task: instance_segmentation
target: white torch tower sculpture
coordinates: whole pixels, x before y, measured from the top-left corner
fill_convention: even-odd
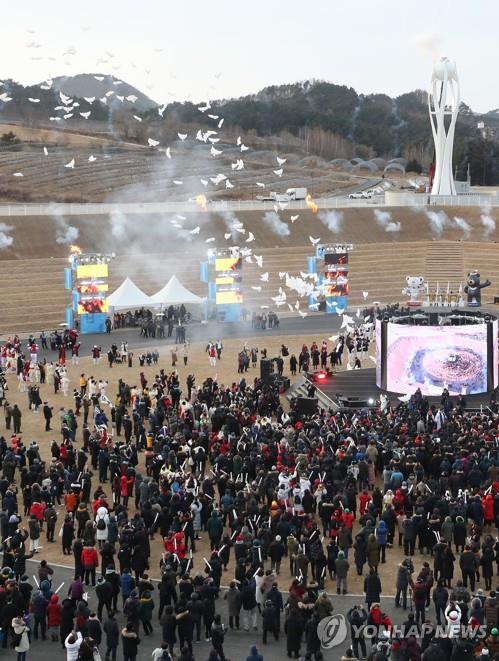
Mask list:
[[[431,191],[431,195],[455,195],[456,191],[452,171],[452,159],[454,135],[460,100],[460,92],[456,64],[443,56],[434,66],[430,92],[428,98],[430,119],[435,146],[435,172]]]

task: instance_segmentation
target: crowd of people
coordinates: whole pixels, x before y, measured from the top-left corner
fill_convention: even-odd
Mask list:
[[[39,636],[49,636],[67,650],[68,659],[96,659],[100,649],[112,661],[120,644],[125,659],[135,659],[151,632],[156,612],[164,642],[154,658],[194,660],[193,642],[203,637],[212,644],[209,661],[225,661],[224,641],[241,629],[261,632],[261,649],[274,637],[290,657],[322,658],[319,622],[341,608],[353,582],[363,587],[365,606],[357,604],[346,612],[351,642],[344,658],[449,660],[499,656],[499,600],[493,588],[494,573],[499,574],[499,494],[498,407],[493,397],[486,411],[468,412],[445,392],[438,406],[416,391],[409,401],[377,409],[299,414],[293,403],[285,411],[275,384],[244,377],[226,387],[209,377],[199,385],[190,373],[184,386],[177,373],[158,369],[153,379],[142,373],[134,386],[121,377],[115,385],[101,379],[91,385],[83,373],[73,407],[63,408],[55,417],[48,403],[43,406],[46,428],[60,430],[61,438],[52,442],[49,462],[36,441],[23,444],[20,416],[5,422],[12,435],[0,438],[2,567],[0,574],[0,608],[4,647],[13,645],[21,661]],[[28,577],[26,561],[41,558],[40,540],[45,533],[48,546],[60,539],[62,554],[74,557],[74,581],[61,592],[53,583],[53,568],[41,560],[35,585]],[[410,611],[399,624],[380,604],[384,594],[396,592],[392,606]],[[395,561],[398,570],[388,585],[379,566]],[[200,558],[200,535],[209,538],[210,552]],[[227,623],[217,613],[217,598],[227,603]],[[150,563],[156,547],[162,548],[158,567]],[[95,589],[97,606],[91,611],[87,594]],[[225,569],[231,573],[227,592],[221,587]],[[469,625],[475,635],[461,635],[460,625]],[[6,348],[22,357],[21,343]],[[364,637],[361,630],[374,626],[376,635]],[[255,648],[248,659],[262,659],[262,652]],[[217,353],[217,343],[210,342],[205,350]],[[151,573],[160,575],[159,586],[150,580]],[[123,610],[123,627],[115,618]],[[288,567],[291,579],[283,585]]]

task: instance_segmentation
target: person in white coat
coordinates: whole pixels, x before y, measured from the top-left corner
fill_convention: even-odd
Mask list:
[[[107,540],[108,536],[108,532],[109,516],[108,511],[106,507],[101,506],[97,510],[95,521],[96,529],[96,538],[100,549]]]
[[[17,653],[17,661],[25,661],[26,657],[26,653],[30,648],[29,637],[28,635],[29,629],[21,617],[15,617],[12,621],[12,627],[14,632],[14,636],[19,640],[14,648]]]
[[[449,602],[444,612],[445,617],[447,622],[447,636],[450,638],[459,637],[461,632],[461,619],[462,615],[461,610],[458,604],[454,602]]]
[[[66,638],[64,642],[65,647],[67,651],[67,661],[77,661],[79,653],[79,649],[83,640],[81,632],[71,632]]]

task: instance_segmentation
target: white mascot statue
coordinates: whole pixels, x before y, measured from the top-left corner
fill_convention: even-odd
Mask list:
[[[423,276],[406,276],[406,281],[407,285],[402,291],[402,293],[407,295],[408,297],[407,305],[410,307],[421,307],[422,303],[421,300],[421,296],[422,292],[426,290],[425,282]]]

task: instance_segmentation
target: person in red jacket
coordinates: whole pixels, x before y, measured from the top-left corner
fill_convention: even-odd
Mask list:
[[[45,502],[42,503],[38,501],[34,501],[31,506],[29,512],[30,516],[35,516],[38,521],[40,525],[40,531],[42,531],[43,522],[44,520],[44,513],[47,506]]]
[[[61,621],[61,610],[62,608],[59,602],[59,598],[57,594],[53,594],[50,598],[49,604],[47,606],[47,620],[48,628],[52,641],[59,641],[59,632]]]
[[[359,510],[360,516],[364,515],[370,502],[371,502],[371,497],[367,491],[368,490],[365,490],[360,494],[359,499]]]
[[[484,522],[485,526],[489,526],[493,525],[494,521],[494,497],[490,492],[482,499],[482,503],[484,512]]]
[[[88,546],[88,545],[83,548],[81,556],[81,562],[84,568],[85,573],[84,577],[84,581],[88,586],[91,577],[93,587],[96,583],[96,567],[98,567],[99,561],[97,552],[94,546]]]

